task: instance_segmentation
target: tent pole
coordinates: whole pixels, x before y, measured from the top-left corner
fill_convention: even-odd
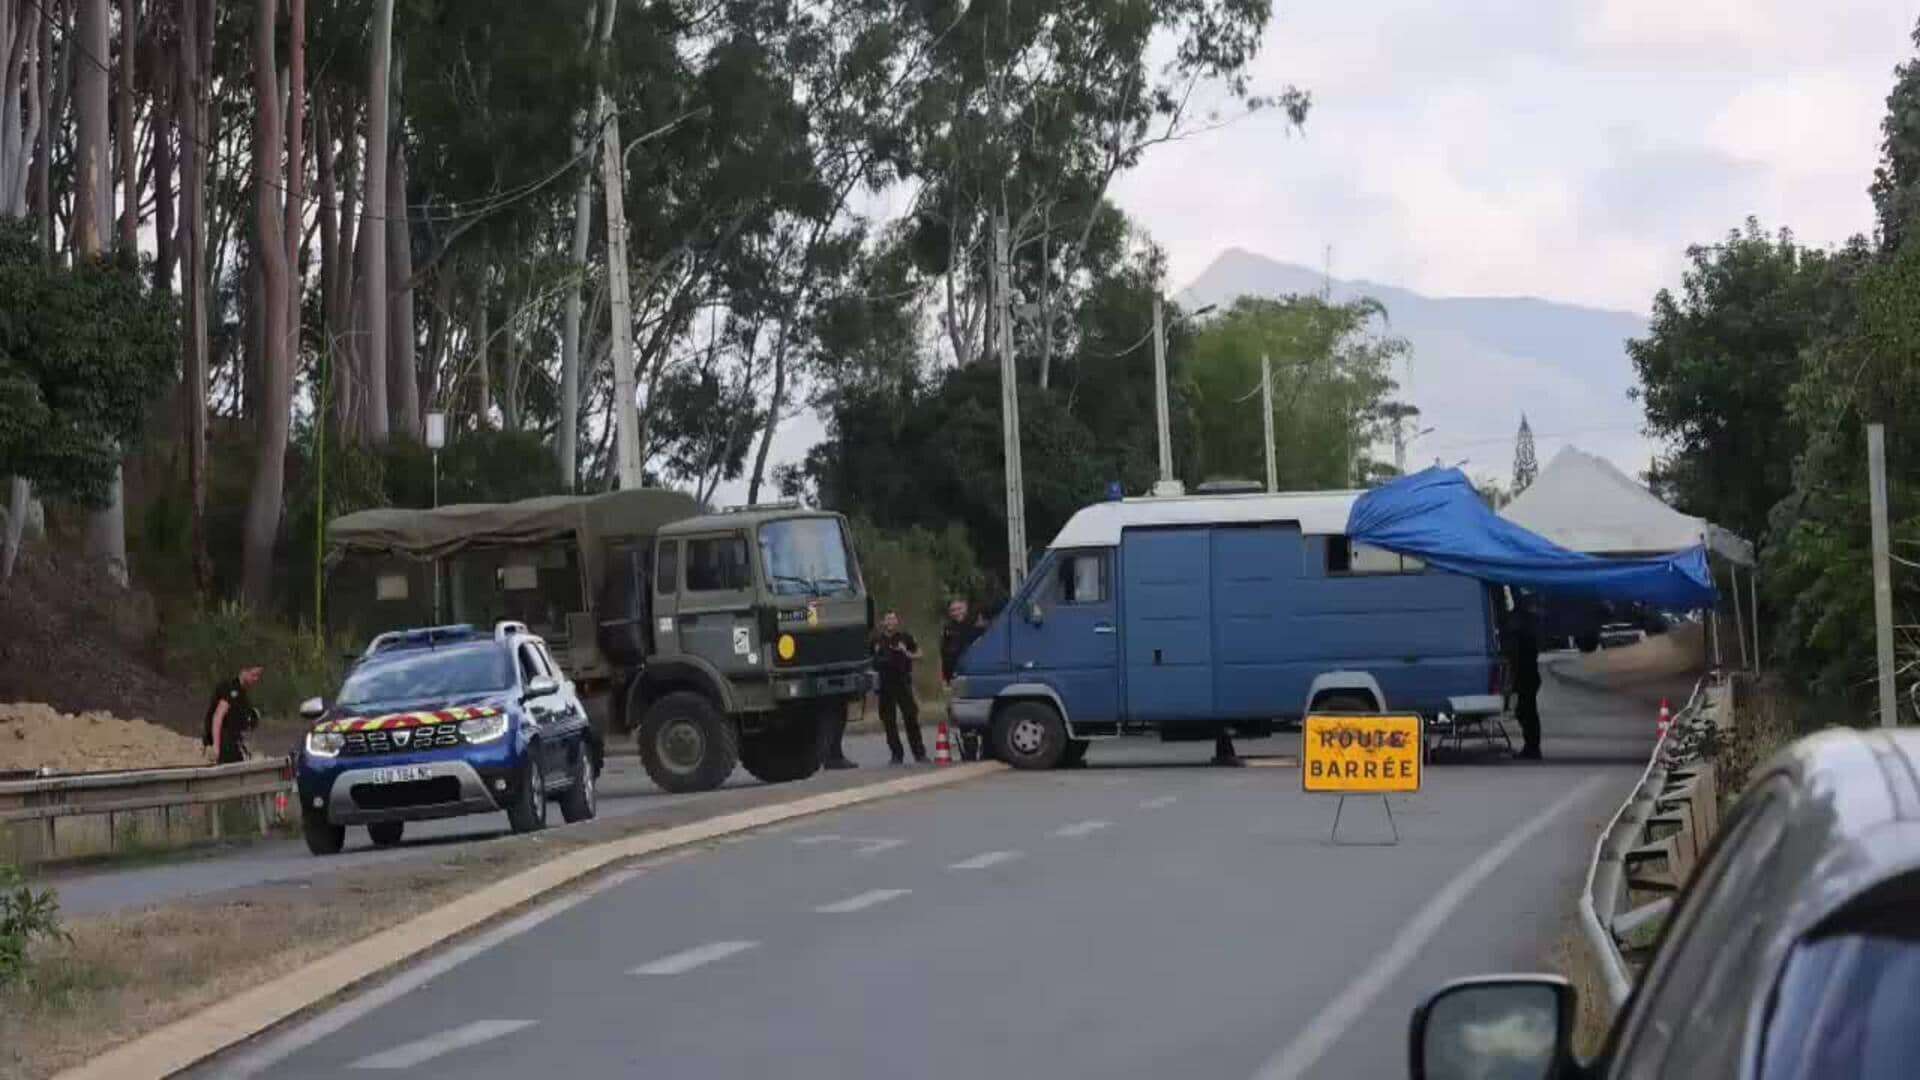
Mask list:
[[[1722,666],[1721,649],[1721,635],[1718,605],[1717,599],[1710,611],[1710,630],[1712,639],[1713,667],[1717,670]]]
[[[1738,577],[1738,563],[1729,562],[1730,591],[1732,596],[1736,627],[1736,636],[1742,670],[1747,667],[1747,635],[1743,616]]]
[[[1749,591],[1753,646],[1753,669],[1757,674],[1760,670],[1761,658],[1757,598],[1757,564],[1749,572]]]

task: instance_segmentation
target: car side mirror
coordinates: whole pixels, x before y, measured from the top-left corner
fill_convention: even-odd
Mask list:
[[[1482,1077],[1499,1077],[1505,1080],[1555,1080],[1572,1074],[1571,1040],[1576,996],[1568,981],[1551,975],[1515,975],[1472,978],[1450,983],[1429,997],[1411,1016],[1410,1059],[1412,1080],[1475,1080]]]
[[[1025,616],[1027,621],[1034,626],[1040,626],[1044,621],[1044,613],[1039,602],[1029,603]]]
[[[303,701],[299,707],[299,714],[303,719],[316,720],[325,714],[325,706],[323,700],[317,696]]]
[[[559,688],[557,681],[549,676],[537,676],[527,681],[524,695],[528,698],[547,696],[558,692]]]

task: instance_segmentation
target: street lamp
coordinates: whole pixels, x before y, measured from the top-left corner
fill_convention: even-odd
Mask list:
[[[438,456],[446,441],[446,412],[436,410],[426,413],[425,442],[431,453],[432,469],[432,505],[436,510],[438,505]],[[439,626],[441,611],[440,561],[437,555],[433,560],[432,607],[433,623]]]

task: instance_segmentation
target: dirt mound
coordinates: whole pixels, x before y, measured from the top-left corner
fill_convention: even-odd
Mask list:
[[[1685,624],[1674,627],[1666,633],[1650,636],[1636,643],[1583,655],[1574,666],[1578,672],[1592,676],[1611,676],[1631,680],[1684,674],[1702,670],[1706,664],[1706,645],[1704,629],[1700,624]]]
[[[41,703],[0,704],[0,770],[49,768],[58,772],[205,764],[200,742],[144,720],[122,719],[106,712],[88,712],[77,715],[63,714]]]
[[[153,644],[156,624],[152,602],[141,591],[115,587],[96,567],[58,555],[55,545],[22,550],[12,579],[0,587],[0,701],[41,701],[69,714],[105,711],[118,716],[144,718],[198,738],[209,688],[197,692],[160,672]]]

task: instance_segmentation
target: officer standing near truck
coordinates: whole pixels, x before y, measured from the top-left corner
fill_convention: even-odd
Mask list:
[[[967,599],[955,598],[948,605],[947,618],[942,628],[941,647],[941,675],[943,686],[950,687],[957,670],[959,658],[984,629],[984,621],[974,618]],[[982,740],[978,733],[964,730],[960,735],[962,759],[966,761],[979,760]]]
[[[242,762],[248,757],[245,741],[245,733],[258,725],[258,716],[249,696],[249,690],[259,682],[263,672],[263,667],[251,666],[240,670],[235,677],[222,682],[213,690],[203,722],[203,747],[220,764]]]
[[[918,708],[912,688],[912,664],[921,654],[917,642],[910,633],[901,628],[897,612],[888,610],[883,617],[881,629],[872,642],[872,659],[878,678],[879,710],[894,765],[903,764],[904,756],[896,715],[904,721],[908,743],[916,762],[926,764],[927,758],[918,719]]]

